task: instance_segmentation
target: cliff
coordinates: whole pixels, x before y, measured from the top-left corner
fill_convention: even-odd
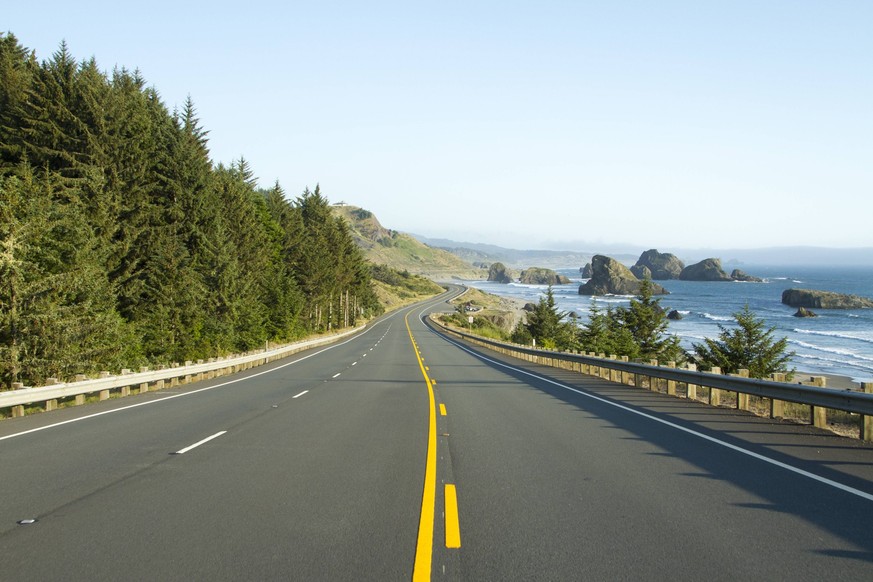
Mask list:
[[[366,259],[375,264],[388,266],[394,269],[439,280],[456,278],[471,279],[484,278],[485,272],[462,260],[449,252],[423,244],[410,235],[384,228],[372,212],[351,205],[340,204],[332,206],[333,215],[343,218],[349,226],[356,243],[362,250]]]

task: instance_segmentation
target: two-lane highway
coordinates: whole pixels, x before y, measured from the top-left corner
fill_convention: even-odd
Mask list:
[[[357,337],[237,375],[124,399],[0,422],[0,580],[234,579],[329,580],[433,580],[768,579],[873,578],[873,451],[868,445],[731,411],[666,397],[559,370],[528,365],[436,334],[420,318],[429,311],[447,309],[444,296],[376,321]]]
[[[401,312],[380,320],[352,339],[239,375],[116,401],[13,420],[0,424],[0,553],[3,557],[1,579],[25,580],[44,579],[250,579],[400,580],[411,578],[418,536],[428,432],[428,392]],[[19,520],[38,520],[22,526]]]

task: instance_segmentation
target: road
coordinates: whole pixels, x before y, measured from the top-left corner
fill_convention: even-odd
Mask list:
[[[447,308],[444,296],[379,320],[354,338],[230,377],[0,422],[0,580],[410,580],[654,580],[872,579],[873,573],[873,448],[857,441],[617,385],[573,373],[525,364],[440,336],[425,325],[422,314]]]

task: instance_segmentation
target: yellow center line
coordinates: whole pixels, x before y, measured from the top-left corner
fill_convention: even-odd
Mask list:
[[[441,403],[439,406],[441,416],[446,416],[447,413],[446,410],[445,404]]]
[[[436,471],[437,455],[435,398],[433,388],[409,325],[407,313],[404,319],[415,354],[428,389],[429,405],[429,423],[428,432],[426,466],[415,560],[412,581],[427,581],[431,580],[436,490]]]

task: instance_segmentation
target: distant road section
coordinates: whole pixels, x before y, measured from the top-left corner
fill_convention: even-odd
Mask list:
[[[233,376],[133,397],[0,422],[0,444],[0,550],[3,580],[240,580],[502,580],[659,579],[756,580],[871,579],[873,575],[873,448],[857,441],[626,387],[565,371],[529,365],[438,335],[421,320],[431,310],[450,310],[446,295],[376,321],[360,336]],[[425,570],[420,561],[423,532],[430,552]]]

